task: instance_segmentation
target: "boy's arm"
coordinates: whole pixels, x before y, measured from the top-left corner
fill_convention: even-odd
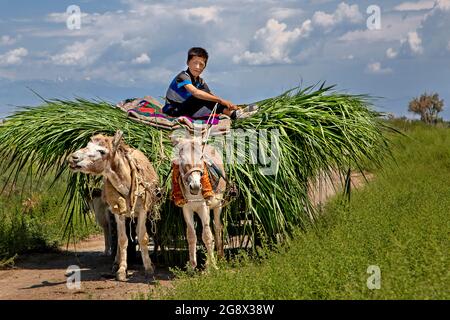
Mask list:
[[[216,102],[223,105],[232,110],[236,109],[237,108],[232,102],[222,99],[219,97],[201,90],[197,89],[194,85],[190,84],[186,84],[184,87],[194,96],[197,98],[204,100]]]

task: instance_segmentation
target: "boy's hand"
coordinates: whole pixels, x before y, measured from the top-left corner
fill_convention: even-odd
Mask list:
[[[220,103],[221,104],[225,106],[226,107],[231,110],[235,110],[239,108],[230,101],[226,100],[221,100]]]

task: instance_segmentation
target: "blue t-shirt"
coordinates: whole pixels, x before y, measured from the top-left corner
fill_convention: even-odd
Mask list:
[[[203,91],[210,92],[209,88],[206,83],[203,79],[199,77],[196,80],[189,71],[189,68],[187,70],[180,72],[172,81],[167,91],[166,96],[166,106],[169,105],[176,106],[181,104],[193,95],[185,88],[185,85],[190,84],[194,85],[198,89]]]

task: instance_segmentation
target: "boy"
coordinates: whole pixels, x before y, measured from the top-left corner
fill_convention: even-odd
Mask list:
[[[208,59],[208,54],[205,49],[198,47],[193,47],[188,52],[188,56],[187,61],[188,69],[179,73],[172,81],[166,93],[166,103],[163,108],[163,112],[174,117],[185,115],[193,118],[197,118],[209,115],[217,103],[216,113],[222,113],[229,116],[232,119],[247,117],[252,114],[244,111],[240,109],[230,101],[225,100],[212,94],[207,84],[200,76],[206,66]]]

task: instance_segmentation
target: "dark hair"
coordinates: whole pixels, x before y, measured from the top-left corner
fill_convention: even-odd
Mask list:
[[[208,59],[208,52],[204,49],[200,47],[194,47],[188,50],[188,57],[187,62],[189,62],[194,56],[200,57],[205,59],[205,64],[207,63]]]

